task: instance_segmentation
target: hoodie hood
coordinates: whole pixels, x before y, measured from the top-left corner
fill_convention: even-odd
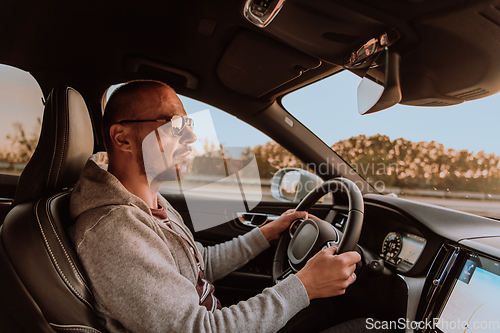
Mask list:
[[[106,152],[100,152],[93,155],[87,162],[83,170],[79,180],[72,193],[70,203],[70,210],[71,218],[75,220],[84,213],[93,209],[111,205],[125,205],[136,206],[147,213],[152,214],[149,208],[143,200],[129,192],[116,177],[107,171],[108,163],[108,157]]]

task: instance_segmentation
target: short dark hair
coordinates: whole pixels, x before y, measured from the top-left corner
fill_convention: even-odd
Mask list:
[[[140,93],[150,90],[166,87],[171,89],[168,85],[160,81],[150,80],[135,80],[126,83],[118,87],[111,95],[105,107],[102,122],[102,134],[105,148],[108,154],[113,152],[113,146],[110,135],[110,127],[114,124],[125,119],[135,119],[135,117],[138,112],[136,103],[134,103]]]

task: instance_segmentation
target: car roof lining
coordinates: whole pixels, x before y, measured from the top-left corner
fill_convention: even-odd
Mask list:
[[[485,96],[500,91],[500,64],[496,59],[500,37],[500,0],[467,1],[459,0],[381,0],[377,1],[355,0],[348,2],[337,0],[319,0],[312,3],[306,0],[288,0],[274,21],[266,28],[260,29],[245,20],[242,14],[243,1],[231,1],[219,7],[209,0],[175,1],[148,0],[137,3],[101,3],[90,6],[86,3],[56,1],[47,2],[4,1],[0,6],[2,30],[10,32],[0,35],[0,63],[11,65],[31,72],[46,95],[55,85],[63,83],[74,87],[84,95],[98,124],[101,111],[100,105],[102,94],[110,85],[138,78],[155,78],[169,83],[181,94],[215,106],[243,119],[247,119],[260,112],[289,92],[341,70],[342,59],[350,52],[389,27],[396,27],[403,37],[391,48],[402,55],[402,79],[403,103],[414,105],[436,105],[449,100],[456,102]],[[267,45],[279,55],[281,49],[293,50],[282,64],[267,60],[262,62],[253,54],[240,54],[230,62],[225,60],[226,55],[236,50],[234,42],[242,35],[255,36],[253,45]],[[199,80],[196,89],[186,88],[184,76],[150,66],[134,72],[127,63],[138,58],[186,72]],[[267,78],[251,73],[245,78],[237,68],[251,68],[262,64],[261,73],[270,73]],[[286,73],[304,62],[310,69],[300,75]],[[250,91],[246,91],[241,79],[248,79]],[[310,59],[322,63],[317,67],[311,64]],[[446,45],[439,44],[442,39],[451,41]],[[221,67],[226,79],[221,79]],[[259,53],[266,53],[265,46]],[[245,45],[245,39],[238,44]]]
[[[242,30],[235,37],[226,49],[217,67],[217,76],[225,86],[236,92],[258,98],[263,96],[284,84],[299,77],[304,73],[321,65],[321,60],[303,53],[274,40],[248,30]]]

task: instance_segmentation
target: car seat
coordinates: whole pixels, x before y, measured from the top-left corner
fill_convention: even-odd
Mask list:
[[[41,134],[38,145],[31,159],[20,176],[12,208],[7,215],[0,230],[0,332],[105,332],[94,313],[93,308],[94,300],[85,274],[66,232],[72,222],[69,216],[69,201],[72,187],[77,181],[84,165],[93,152],[93,144],[94,140],[91,120],[84,99],[76,90],[65,86],[58,86],[53,89],[47,99],[44,112]]]

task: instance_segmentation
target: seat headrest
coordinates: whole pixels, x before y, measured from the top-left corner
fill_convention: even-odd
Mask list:
[[[45,106],[40,137],[35,152],[20,176],[14,200],[14,205],[33,200],[61,189],[72,186],[76,183],[87,160],[93,153],[94,145],[93,129],[89,113],[83,97],[74,89],[66,86],[57,86],[52,90],[47,99]]]

